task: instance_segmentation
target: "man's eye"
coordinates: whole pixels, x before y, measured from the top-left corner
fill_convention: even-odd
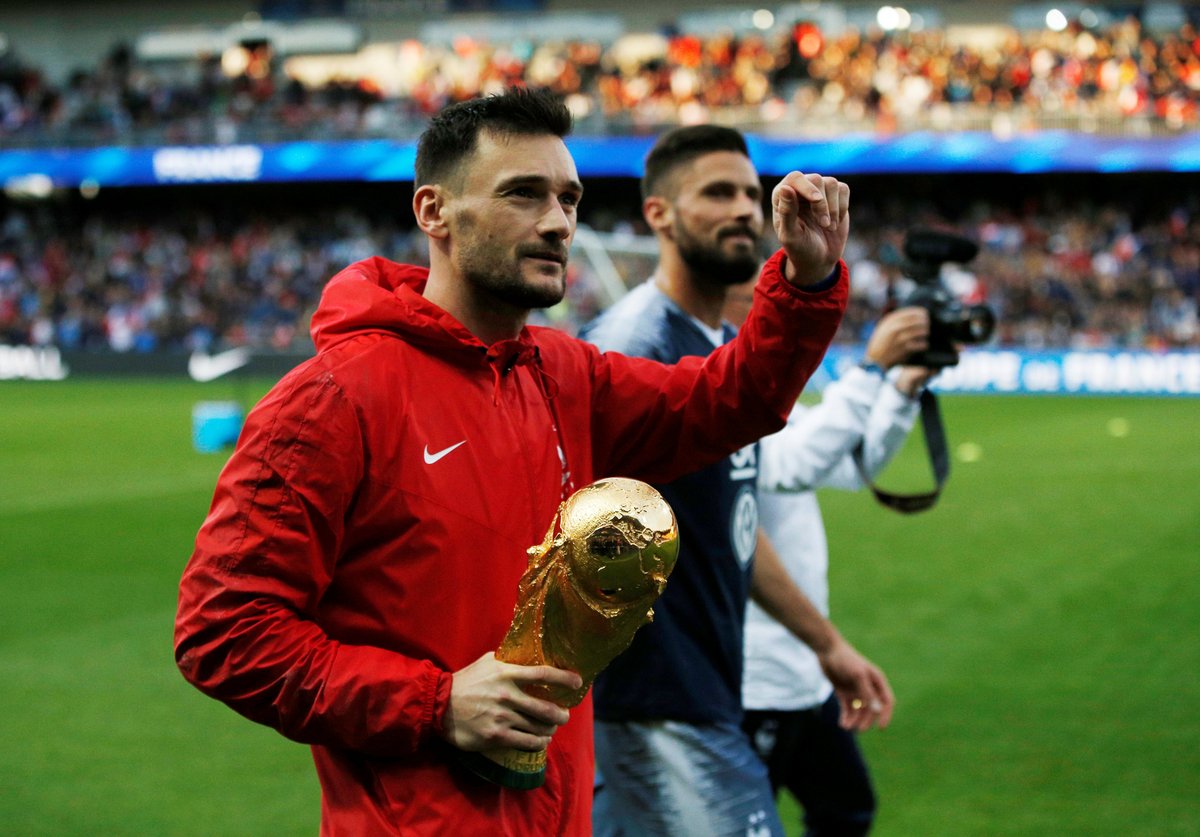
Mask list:
[[[560,196],[560,202],[567,206],[574,207],[578,205],[579,201],[579,197],[576,195],[568,195]]]

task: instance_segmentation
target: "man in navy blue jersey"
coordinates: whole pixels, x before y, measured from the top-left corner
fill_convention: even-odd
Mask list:
[[[892,696],[881,673],[850,646],[811,604],[769,550],[756,561],[758,448],[755,443],[714,465],[658,488],[675,510],[681,530],[681,555],[665,592],[654,607],[655,617],[597,680],[594,690],[598,787],[593,820],[596,835],[677,835],[759,837],[782,834],[766,770],[740,726],[744,615],[749,595],[813,649],[846,705],[845,724],[863,729],[891,707]],[[734,328],[721,320],[727,288],[753,277],[759,268],[759,242],[764,222],[762,185],[739,132],[718,126],[691,126],[664,133],[647,156],[642,186],[644,216],[659,243],[659,261],[653,276],[586,327],[581,335],[604,349],[672,363],[689,356],[705,356],[734,336]],[[762,268],[807,276],[796,293],[819,292],[848,279],[841,256],[848,232],[848,187],[831,177],[793,172],[772,193],[773,220],[782,248]],[[809,200],[822,193],[836,223],[824,225]]]

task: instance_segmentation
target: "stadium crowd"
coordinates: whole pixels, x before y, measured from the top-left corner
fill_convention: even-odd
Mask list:
[[[120,351],[205,350],[245,344],[265,351],[311,349],[306,323],[326,280],[346,264],[376,253],[406,263],[427,260],[421,236],[389,219],[349,208],[255,212],[96,213],[67,222],[47,205],[0,207],[0,344]],[[1018,210],[985,200],[954,220],[917,201],[858,202],[846,256],[851,269],[853,299],[838,340],[856,343],[886,307],[907,294],[902,255],[905,232],[916,224],[958,231],[980,243],[980,254],[966,266],[947,265],[942,278],[963,300],[986,301],[999,312],[996,345],[1029,348],[1200,348],[1200,213],[1195,205],[1164,206],[1160,211],[1134,217],[1127,206],[1114,203],[1062,203],[1047,191]],[[572,259],[568,299],[543,320],[573,332],[605,303],[592,261],[577,247]],[[613,233],[609,240],[628,239],[646,231],[612,211],[586,220]],[[618,246],[611,250],[624,282],[638,282],[648,274],[648,265]]]
[[[834,35],[806,22],[764,33],[699,36],[678,32],[644,33],[608,44],[587,40],[491,44],[463,37],[448,47],[411,41],[396,44],[384,64],[320,79],[295,71],[294,59],[276,60],[263,46],[246,52],[233,71],[215,54],[182,64],[141,62],[127,46],[116,47],[99,66],[78,69],[63,84],[53,84],[37,66],[24,63],[12,52],[0,57],[0,141],[9,144],[87,144],[141,141],[187,143],[416,135],[429,115],[446,104],[498,90],[515,82],[549,86],[566,98],[584,132],[649,130],[672,124],[714,121],[783,126],[789,131],[828,134],[854,129],[894,132],[915,129],[981,128],[1010,131],[1065,125],[1108,131],[1194,129],[1200,121],[1200,35],[1190,23],[1171,33],[1152,33],[1130,16],[1100,30],[1075,25],[1062,31],[1022,31],[996,25],[985,38],[955,38],[948,30],[896,31],[847,29]]]

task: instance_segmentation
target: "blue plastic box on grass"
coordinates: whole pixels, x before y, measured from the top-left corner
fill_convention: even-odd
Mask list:
[[[193,443],[196,450],[202,453],[216,452],[235,443],[243,422],[243,410],[239,403],[231,401],[205,401],[195,404],[192,415]]]

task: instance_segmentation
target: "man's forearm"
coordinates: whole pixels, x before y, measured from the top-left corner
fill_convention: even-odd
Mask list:
[[[819,655],[826,653],[842,638],[835,627],[815,606],[788,574],[765,532],[759,529],[751,589],[751,597],[766,612]]]

